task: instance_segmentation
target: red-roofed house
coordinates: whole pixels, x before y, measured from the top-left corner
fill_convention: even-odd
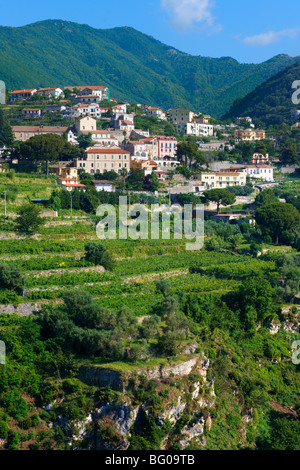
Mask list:
[[[76,179],[70,179],[58,178],[58,184],[59,184],[65,189],[68,191],[71,191],[75,189],[81,190],[85,190],[86,188],[86,186],[80,183],[78,183]]]
[[[166,115],[160,108],[154,107],[148,107],[148,108],[146,111],[146,115],[148,116],[152,116],[158,119],[165,120],[166,120]]]
[[[273,171],[273,167],[269,165],[246,165],[245,168],[246,168],[247,176],[251,178],[255,178],[264,180],[269,182],[274,181]]]
[[[84,85],[82,86],[70,86],[64,87],[64,90],[69,89],[67,90],[74,91],[76,88],[79,92],[79,94],[83,93],[86,94],[90,93],[90,95],[94,96],[98,96],[100,99],[100,101],[105,100],[110,100],[110,89],[104,86],[96,86]]]
[[[63,90],[60,88],[57,87],[53,88],[40,88],[37,92],[37,94],[49,98],[53,97],[53,98],[57,99],[61,97],[64,97]]]
[[[119,148],[93,148],[86,149],[85,153],[85,157],[82,159],[77,159],[76,164],[77,169],[84,169],[86,173],[94,174],[99,173],[104,173],[107,171],[114,171],[120,175],[122,168],[125,168],[129,174],[130,168],[130,154],[129,152]]]
[[[26,100],[31,98],[37,91],[37,89],[24,89],[22,90],[15,90],[11,92],[10,93],[10,101]]]

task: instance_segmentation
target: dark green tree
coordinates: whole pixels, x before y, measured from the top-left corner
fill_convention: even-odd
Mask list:
[[[286,144],[282,150],[281,154],[279,157],[281,163],[289,165],[290,164],[299,164],[300,162],[300,155],[297,150],[297,146],[296,143],[290,141],[286,143]]]
[[[255,203],[259,206],[265,205],[266,204],[270,204],[279,202],[272,189],[265,189],[258,194],[255,199]]]
[[[215,188],[215,189],[204,191],[203,195],[204,195],[207,201],[217,202],[217,211],[219,214],[220,210],[220,205],[226,206],[234,204],[236,200],[236,196],[228,190],[219,188]]]
[[[95,144],[95,143],[92,138],[92,134],[90,133],[86,134],[82,134],[77,137],[77,139],[78,145],[80,149],[85,150],[89,147],[93,147]]]
[[[276,203],[266,204],[257,209],[255,216],[256,222],[261,229],[264,235],[269,235],[274,243],[277,245],[283,236],[283,232],[289,230],[295,230],[300,227],[300,212],[292,205],[287,203],[277,202]]]
[[[6,289],[13,290],[18,292],[21,290],[23,283],[23,277],[22,273],[18,268],[11,264],[6,264],[6,263],[0,265],[0,289]]]
[[[61,159],[65,160],[74,157],[74,146],[66,141],[62,136],[54,134],[49,134],[47,135],[37,135],[32,137],[26,141],[21,143],[18,153],[20,158],[30,160],[36,162],[46,162],[46,169],[47,177],[49,174],[49,162],[54,163]]]
[[[144,182],[144,174],[142,170],[140,169],[136,169],[138,170],[133,170],[127,178],[126,185],[128,188],[134,190],[139,191],[143,188]]]
[[[113,267],[113,260],[111,256],[103,245],[94,242],[90,242],[85,245],[85,257],[86,261],[91,262],[96,266],[99,265],[103,266],[106,269],[111,271]]]
[[[40,218],[41,208],[35,204],[29,203],[24,203],[17,211],[18,216],[16,220],[16,226],[19,231],[26,233],[33,233],[37,231],[41,225],[45,224],[45,219],[41,217]]]
[[[14,141],[14,138],[11,126],[9,124],[5,118],[3,114],[3,112],[1,108],[0,110],[0,146],[2,146],[11,147]]]
[[[183,142],[178,143],[177,148],[177,159],[183,164],[187,165],[187,167],[191,168],[193,162],[197,162],[198,158],[199,162],[204,161],[206,162],[198,148],[197,143],[185,141]]]

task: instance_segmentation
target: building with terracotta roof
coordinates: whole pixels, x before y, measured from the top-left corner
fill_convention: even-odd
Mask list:
[[[198,180],[207,188],[221,188],[225,189],[231,186],[244,186],[246,183],[246,173],[245,169],[239,169],[239,171],[232,171],[216,172],[208,171],[210,172],[205,171],[198,173],[194,174],[194,179]]]
[[[254,153],[252,159],[252,163],[255,165],[263,164],[267,164],[269,161],[269,155],[268,153],[264,155],[260,153]]]
[[[69,127],[49,126],[12,126],[12,130],[14,135],[15,140],[22,141],[24,142],[34,136],[39,135],[56,134],[61,136],[65,133],[69,134],[68,133]]]
[[[37,89],[24,89],[22,90],[15,90],[11,92],[10,93],[10,101],[26,100],[31,98],[37,91]]]
[[[64,97],[63,89],[56,87],[53,88],[40,88],[37,92],[38,95],[43,96],[49,98],[53,97],[51,98],[57,99],[61,97]]]
[[[89,173],[92,175],[99,173],[103,174],[107,171],[114,171],[119,174],[121,174],[121,170],[125,168],[129,174],[131,167],[131,160],[129,152],[120,148],[96,148],[92,147],[85,151],[85,157],[81,159],[76,159],[76,165],[77,169],[84,169],[85,173]]]
[[[105,100],[111,101],[110,100],[110,90],[109,88],[105,86],[87,85],[83,85],[79,86],[70,86],[64,87],[64,90],[69,89],[67,90],[73,91],[77,89],[79,91],[79,95],[82,94],[86,94],[90,93],[91,96],[98,96],[100,100],[100,101]]]
[[[269,165],[265,165],[264,164],[260,165],[245,165],[247,176],[250,178],[261,179],[265,181],[271,182],[274,181],[273,171],[273,167]]]
[[[60,185],[65,189],[70,192],[73,190],[77,189],[80,190],[85,190],[86,188],[86,186],[82,184],[77,182],[77,179],[63,178],[58,178],[57,182]]]
[[[234,137],[236,141],[253,141],[265,139],[266,135],[264,130],[259,130],[248,128],[250,129],[236,129],[234,132]]]
[[[163,120],[167,120],[166,115],[160,108],[156,107],[148,107],[146,111],[146,115],[148,116],[152,116],[158,119]]]

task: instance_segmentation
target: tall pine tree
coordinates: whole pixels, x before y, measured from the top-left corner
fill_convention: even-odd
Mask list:
[[[9,147],[13,144],[14,138],[11,126],[9,124],[6,120],[3,113],[2,109],[0,109],[0,147],[4,146]]]

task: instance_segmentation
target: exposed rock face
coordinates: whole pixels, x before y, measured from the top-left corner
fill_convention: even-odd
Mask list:
[[[180,418],[182,413],[185,409],[187,404],[183,401],[181,395],[180,397],[179,395],[177,404],[178,405],[169,407],[167,410],[156,419],[156,424],[159,426],[163,426],[164,423],[167,418],[172,424],[175,424]]]
[[[99,420],[103,418],[103,417],[107,417],[115,423],[117,429],[121,434],[125,435],[128,433],[130,436],[130,430],[133,424],[135,423],[139,416],[141,411],[141,407],[131,408],[129,403],[125,403],[115,404],[113,402],[99,408],[95,410],[94,419]]]
[[[210,429],[212,424],[209,413],[199,409],[212,406],[214,402],[214,380],[207,384],[206,377],[209,361],[205,356],[199,354],[187,361],[177,364],[149,369],[142,369],[137,372],[142,373],[150,380],[154,380],[158,385],[161,380],[164,384],[178,380],[182,386],[172,388],[173,392],[169,395],[171,400],[164,403],[165,411],[158,416],[156,416],[146,402],[135,407],[128,398],[126,385],[130,377],[129,371],[125,374],[118,371],[94,367],[82,367],[80,373],[86,381],[90,381],[94,386],[108,384],[124,394],[123,401],[117,402],[111,401],[97,408],[84,419],[79,422],[72,422],[62,416],[58,420],[70,438],[70,443],[73,449],[84,448],[100,450],[127,450],[130,444],[129,439],[134,425],[140,426],[143,414],[151,413],[155,420],[156,425],[162,427],[168,419],[172,427],[178,423],[184,413],[188,413],[192,424],[185,426],[182,431],[180,446],[184,449],[192,443],[205,445],[204,429]],[[165,450],[168,445],[168,435],[161,444]],[[188,377],[191,373],[198,374],[198,380],[193,380]]]
[[[252,422],[253,421],[253,417],[252,414],[253,410],[251,409],[247,410],[245,410],[243,415],[242,416],[242,421],[244,421],[246,423]]]
[[[96,434],[95,445],[95,450],[127,450],[129,446],[128,436],[131,435],[130,431],[135,422],[139,421],[140,414],[142,407],[138,407],[132,408],[129,403],[123,403],[115,404],[111,402],[96,410],[94,414],[94,421],[96,425],[99,428],[103,422],[106,423],[111,424],[115,430],[116,437],[111,440],[107,440],[104,436],[98,433]]]
[[[134,372],[139,375],[144,374],[148,380],[162,380],[170,377],[171,376],[186,376],[190,374],[193,369],[197,366],[198,373],[205,379],[206,377],[206,372],[209,366],[209,359],[201,355],[198,355],[186,361],[178,364],[160,366],[152,368],[136,369]],[[100,387],[109,386],[113,389],[119,391],[125,391],[127,381],[131,374],[131,372],[123,372],[101,367],[82,366],[79,371],[79,379],[91,385]]]
[[[281,324],[280,323],[273,320],[270,325],[269,328],[269,333],[273,335],[273,334],[277,334],[281,327]]]
[[[192,343],[186,347],[186,348],[183,352],[183,354],[194,354],[196,351],[198,347],[198,345],[195,341],[194,343]]]
[[[205,420],[203,416],[201,416],[198,422],[190,426],[185,426],[181,432],[184,437],[180,442],[181,447],[184,449],[189,446],[191,440],[194,439],[199,443],[202,441],[198,438],[200,438],[204,432],[204,430]]]

